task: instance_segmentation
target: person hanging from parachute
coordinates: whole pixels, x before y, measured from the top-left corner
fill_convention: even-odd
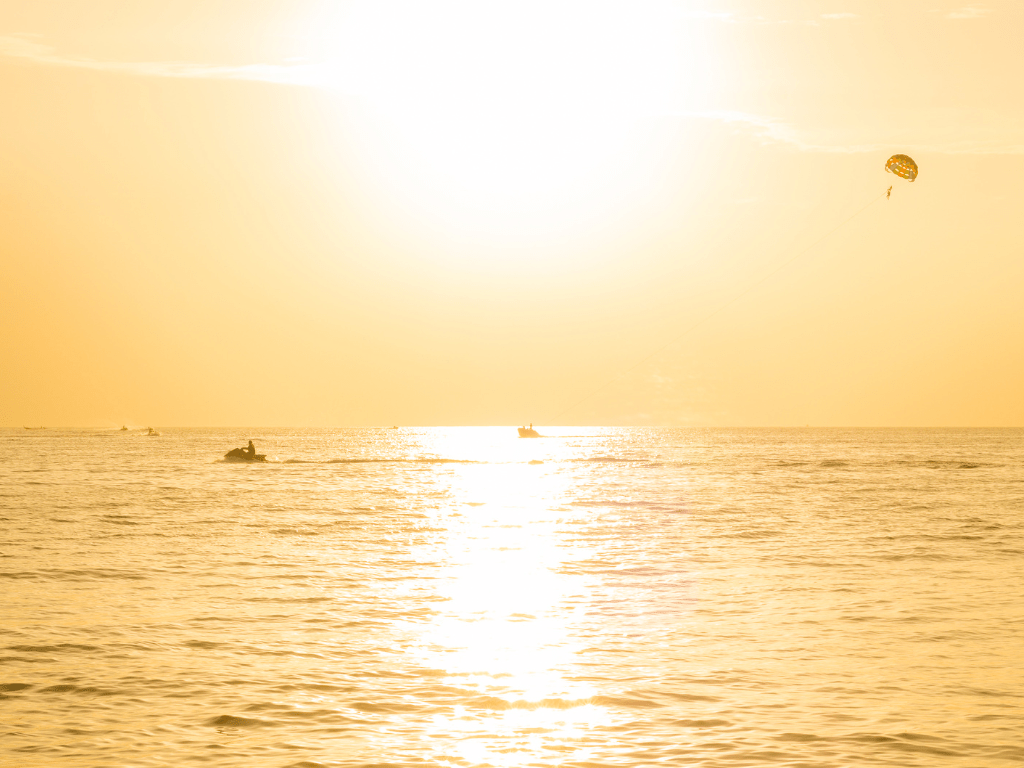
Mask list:
[[[886,172],[894,174],[911,182],[916,180],[918,173],[918,167],[915,161],[907,155],[903,154],[897,154],[890,157],[885,164],[885,168]],[[889,199],[893,187],[891,185],[886,191],[886,199]]]

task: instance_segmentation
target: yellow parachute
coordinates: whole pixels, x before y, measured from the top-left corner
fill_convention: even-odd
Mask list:
[[[915,161],[907,155],[901,154],[897,154],[890,157],[885,164],[885,170],[896,175],[913,182],[916,178],[918,174],[918,167]]]

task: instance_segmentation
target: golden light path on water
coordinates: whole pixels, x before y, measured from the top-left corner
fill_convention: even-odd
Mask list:
[[[457,752],[454,756],[473,764],[517,766],[531,754],[549,757],[552,740],[563,746],[582,739],[588,729],[612,721],[607,709],[591,701],[599,693],[592,683],[567,679],[565,671],[580,662],[587,645],[575,630],[586,607],[580,579],[563,571],[568,562],[594,557],[593,549],[566,533],[567,518],[585,513],[569,509],[572,474],[523,461],[523,449],[552,461],[565,446],[537,442],[509,443],[501,429],[481,446],[480,433],[437,434],[431,447],[437,456],[476,456],[481,463],[456,464],[448,482],[446,505],[435,510],[432,522],[446,531],[438,546],[418,554],[424,561],[440,561],[440,610],[420,635],[413,653],[424,667],[444,670],[443,684],[477,691],[482,699],[495,698],[487,717],[458,705],[448,714],[433,715],[432,725]],[[585,750],[572,749],[574,759],[585,759]]]

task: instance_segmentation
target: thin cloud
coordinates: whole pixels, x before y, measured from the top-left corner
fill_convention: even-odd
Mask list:
[[[681,12],[681,16],[690,19],[713,21],[731,24],[757,24],[770,23],[763,16],[757,15],[743,15],[730,11],[717,11],[694,10]]]
[[[726,11],[724,12],[700,11],[688,11],[683,14],[686,18],[714,20],[726,22],[735,22],[739,20],[735,13]]]
[[[244,80],[296,85],[319,85],[320,69],[314,65],[297,64],[293,65],[255,64],[228,66],[208,65],[176,61],[138,62],[116,62],[100,61],[85,57],[71,57],[58,54],[51,47],[36,42],[24,35],[0,36],[0,56],[30,61],[38,64],[144,76],[175,78]]]
[[[38,64],[151,77],[238,80],[317,87],[327,87],[322,66],[314,64],[257,64],[222,66],[175,61],[141,62],[108,62],[82,57],[64,56],[24,35],[0,35],[0,56],[30,61]],[[815,140],[812,134],[777,118],[735,110],[674,112],[677,117],[715,121],[739,133],[744,133],[762,144],[786,146],[801,152],[844,154],[877,152],[891,148],[892,143],[829,143]],[[1005,140],[1018,135],[1016,131],[1007,132],[1005,125],[994,125],[986,138],[957,139],[935,142],[914,143],[915,150],[949,154],[1002,155],[1024,155],[1024,143]],[[978,18],[988,12],[974,7],[949,14],[949,18]],[[736,21],[735,17],[727,19],[714,15],[719,20]]]
[[[982,18],[991,13],[990,9],[983,8],[975,6],[968,6],[958,10],[952,11],[946,14],[945,18],[956,20],[969,20]]]
[[[822,22],[841,21],[859,18],[858,14],[847,12],[843,12],[823,14],[816,18],[804,19],[769,19],[759,15],[738,15],[732,12],[691,11],[683,14],[688,18],[716,21],[732,24],[781,25],[794,25],[819,26]]]
[[[746,134],[763,145],[785,146],[801,152],[837,154],[854,154],[883,152],[904,144],[892,141],[865,143],[830,143],[817,141],[806,131],[802,131],[790,124],[774,118],[738,111],[719,111],[686,112],[679,116],[720,122],[739,133]],[[958,155],[964,154],[979,155],[1024,155],[1024,144],[1005,140],[1008,136],[1005,131],[996,129],[991,138],[917,142],[913,144],[913,151]]]
[[[737,131],[748,134],[763,144],[780,144],[789,146],[800,151],[850,154],[879,151],[880,145],[875,144],[841,145],[821,144],[806,140],[799,131],[789,124],[774,118],[739,111],[718,110],[686,113],[690,117],[721,122]]]

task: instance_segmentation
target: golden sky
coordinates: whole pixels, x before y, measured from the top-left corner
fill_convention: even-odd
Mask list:
[[[1024,420],[1024,45],[1024,3],[711,1],[545,2],[197,0],[5,0],[0,18],[0,426],[542,424],[1023,426]],[[893,153],[911,154],[922,170],[913,185],[883,172]],[[791,263],[775,271],[867,205],[867,209]]]

